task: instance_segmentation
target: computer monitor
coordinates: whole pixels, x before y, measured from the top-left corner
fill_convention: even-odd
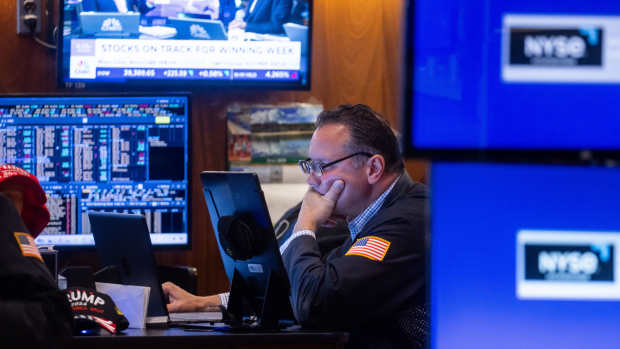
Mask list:
[[[620,146],[620,122],[616,115],[620,105],[616,92],[620,86],[620,61],[616,58],[620,52],[614,43],[620,38],[620,2],[610,0],[587,2],[573,0],[475,1],[420,0],[408,2],[407,17],[406,59],[404,63],[406,88],[403,118],[403,145],[408,155],[438,158],[508,157],[546,160],[550,158],[585,159],[596,157],[616,157]]]
[[[59,87],[81,89],[104,89],[115,88],[126,91],[162,89],[161,90],[214,87],[310,90],[313,0],[260,2],[253,6],[242,1],[166,0],[149,2],[141,1],[62,0],[59,9],[60,23],[58,45],[57,80]],[[228,25],[242,20],[246,22],[245,29]]]
[[[176,34],[175,38],[182,39],[207,40],[227,40],[227,34],[222,22],[218,20],[214,20],[195,18],[169,18],[168,20],[170,25],[176,29]]]
[[[94,242],[86,212],[90,210],[145,214],[154,246],[161,248],[190,247],[189,191],[190,137],[189,127],[190,115],[189,95],[168,93],[160,95],[90,95],[0,96],[0,163],[14,164],[34,174],[39,180],[48,197],[47,205],[52,220],[35,240],[37,244],[52,244],[62,249],[74,249],[93,248]]]
[[[620,190],[620,168],[438,162],[430,165],[431,201],[430,305],[431,322],[430,349],[467,347],[486,348],[566,348],[614,348],[618,346],[617,324],[620,319],[620,222],[618,218]]]
[[[117,12],[81,12],[79,16],[81,28],[84,35],[100,37],[110,37],[114,38],[119,37],[126,37],[139,35],[140,14],[136,12],[121,13]]]
[[[294,320],[290,299],[290,285],[281,257],[275,235],[257,174],[249,172],[230,172],[206,171],[201,173],[204,196],[218,244],[221,258],[231,285],[229,302],[227,308],[230,323],[234,326],[242,328],[254,315],[258,320],[258,327],[269,329],[276,329],[283,324],[289,324]]]

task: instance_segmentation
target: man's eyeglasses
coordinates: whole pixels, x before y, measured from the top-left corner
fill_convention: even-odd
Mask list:
[[[299,160],[298,163],[303,173],[308,174],[314,173],[318,177],[322,176],[325,169],[326,168],[340,162],[358,155],[362,155],[370,157],[374,154],[366,152],[357,152],[347,156],[330,162],[326,164],[322,164],[314,161],[309,158],[305,160]]]

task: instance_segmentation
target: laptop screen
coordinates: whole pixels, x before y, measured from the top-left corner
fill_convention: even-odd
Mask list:
[[[84,35],[106,36],[107,35],[139,35],[139,27],[140,17],[139,13],[131,12],[127,13],[107,12],[82,12],[80,15],[80,19]]]
[[[105,266],[119,266],[120,280],[123,284],[145,286],[150,287],[150,293],[147,314],[147,323],[168,323],[168,315],[166,304],[157,273],[156,264],[148,229],[144,216],[131,214],[100,212],[89,211],[88,214],[101,264]]]

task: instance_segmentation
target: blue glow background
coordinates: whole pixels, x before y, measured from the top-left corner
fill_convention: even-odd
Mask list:
[[[413,72],[414,86],[413,97],[411,141],[414,148],[463,149],[591,149],[597,150],[620,149],[620,100],[618,96],[619,84],[576,84],[504,83],[501,78],[501,38],[502,16],[507,13],[522,14],[620,15],[620,1],[604,0],[591,2],[571,0],[560,1],[542,0],[501,1],[495,0],[415,0],[415,30],[413,46],[415,55]]]
[[[533,348],[617,348],[620,344],[620,301],[571,301],[517,300],[516,295],[516,232],[521,229],[541,229],[607,231],[620,231],[620,169],[614,169],[556,166],[529,166],[523,165],[434,163],[431,167],[431,272],[430,291],[431,313],[431,349],[456,348]]]

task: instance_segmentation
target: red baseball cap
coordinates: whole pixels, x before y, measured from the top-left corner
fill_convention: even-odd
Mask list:
[[[0,165],[0,188],[9,185],[21,186],[24,198],[23,209],[21,215],[23,220],[31,235],[35,237],[39,234],[50,221],[50,214],[45,204],[47,200],[46,196],[38,180],[35,176],[24,170],[13,165],[6,165]]]

